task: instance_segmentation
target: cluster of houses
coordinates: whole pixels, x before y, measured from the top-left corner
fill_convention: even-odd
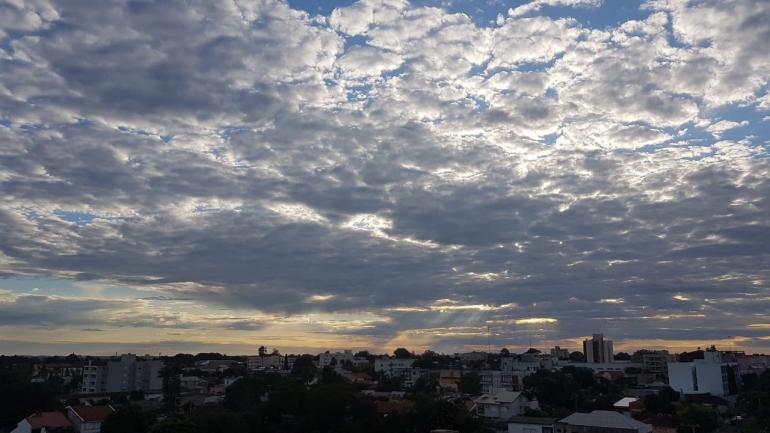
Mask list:
[[[38,412],[31,415],[19,422],[17,426],[11,433],[99,433],[101,430],[101,425],[106,419],[111,414],[115,411],[113,407],[108,405],[101,406],[68,406],[64,412],[57,411],[53,412]]]
[[[770,357],[736,352],[705,351],[702,359],[679,362],[676,356],[664,351],[639,351],[623,362],[614,359],[612,342],[600,333],[583,342],[584,363],[571,361],[569,350],[557,346],[548,353],[533,351],[518,356],[500,356],[498,370],[475,369],[480,378],[481,395],[468,400],[468,409],[491,422],[508,422],[509,433],[572,433],[593,431],[586,426],[593,426],[607,433],[651,432],[653,427],[635,421],[630,415],[641,408],[641,397],[668,386],[683,395],[715,398],[726,403],[740,388],[741,374],[760,373],[770,367]],[[378,411],[384,414],[407,407],[409,403],[403,400],[404,392],[422,378],[435,380],[443,392],[454,393],[462,376],[490,358],[487,352],[456,353],[452,368],[438,370],[415,367],[413,358],[383,356],[373,359],[355,356],[351,350],[320,353],[313,362],[318,369],[330,368],[352,383],[363,385],[364,393],[377,397]],[[589,414],[574,414],[563,419],[533,418],[524,416],[529,409],[538,409],[538,403],[522,394],[524,378],[543,369],[557,371],[566,366],[590,369],[594,375],[612,381],[622,379],[635,386],[626,389],[628,397],[614,404],[616,411],[596,411]],[[82,367],[81,402],[90,398],[141,390],[147,400],[160,400],[163,383],[159,373],[163,367],[163,361],[148,356],[140,358],[130,353],[109,361],[92,360]],[[67,408],[66,414],[57,412],[34,414],[22,421],[14,433],[41,431],[91,432],[113,410],[108,406],[79,406]],[[244,367],[251,371],[272,371],[285,375],[291,372],[295,357],[266,354],[262,356],[248,357],[245,363],[229,360],[201,360],[191,369],[212,373]],[[181,374],[180,379],[184,405],[193,406],[221,402],[228,388],[238,377],[226,377],[215,382],[195,376]],[[389,392],[375,392],[377,384],[366,370],[378,372],[381,377],[402,379],[403,389]],[[75,376],[77,367],[65,366],[67,376]],[[33,380],[43,375],[39,371]]]

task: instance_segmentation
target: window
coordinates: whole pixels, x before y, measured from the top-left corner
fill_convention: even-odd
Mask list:
[[[536,429],[534,428],[523,428],[522,431],[524,433],[538,433]]]
[[[553,433],[553,428],[549,426],[547,427],[542,427],[541,429],[541,433]]]

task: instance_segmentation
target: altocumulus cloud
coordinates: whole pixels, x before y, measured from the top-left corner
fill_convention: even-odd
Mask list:
[[[295,347],[344,343],[343,337],[373,349],[399,343],[448,350],[485,343],[488,328],[499,346],[522,346],[532,333],[542,342],[568,343],[599,330],[628,345],[639,339],[663,346],[718,341],[732,335],[745,347],[768,348],[767,306],[770,301],[770,165],[768,155],[770,3],[760,0],[705,1],[657,0],[633,3],[629,17],[599,29],[582,17],[608,8],[599,1],[536,1],[513,8],[485,21],[467,13],[394,0],[364,0],[317,16],[280,1],[186,2],[105,1],[92,4],[41,1],[10,2],[0,7],[0,273],[11,280],[26,277],[104,282],[146,292],[139,297],[85,297],[0,291],[0,326],[70,327],[85,331],[137,328],[173,329],[195,344],[207,342],[211,328],[258,337],[284,333]]]

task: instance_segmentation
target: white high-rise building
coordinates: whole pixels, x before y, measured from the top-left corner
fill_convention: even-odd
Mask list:
[[[614,362],[613,342],[610,340],[604,340],[603,334],[593,334],[592,339],[590,340],[584,340],[583,344],[583,348],[587,363],[610,363]]]

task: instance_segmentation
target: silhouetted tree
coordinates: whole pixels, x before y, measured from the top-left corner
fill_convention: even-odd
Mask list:
[[[481,393],[482,388],[481,381],[481,376],[477,373],[473,371],[463,374],[458,382],[458,391],[462,393],[473,395],[477,395]]]
[[[140,407],[136,405],[122,405],[114,412],[107,417],[101,425],[101,433],[146,433],[150,424],[154,421],[152,415],[144,413]]]
[[[578,351],[574,351],[569,354],[569,360],[573,362],[576,362],[581,363],[586,361],[585,355],[582,352]]]
[[[398,348],[393,352],[396,358],[403,359],[407,359],[412,357],[412,354],[407,349],[403,348]]]

